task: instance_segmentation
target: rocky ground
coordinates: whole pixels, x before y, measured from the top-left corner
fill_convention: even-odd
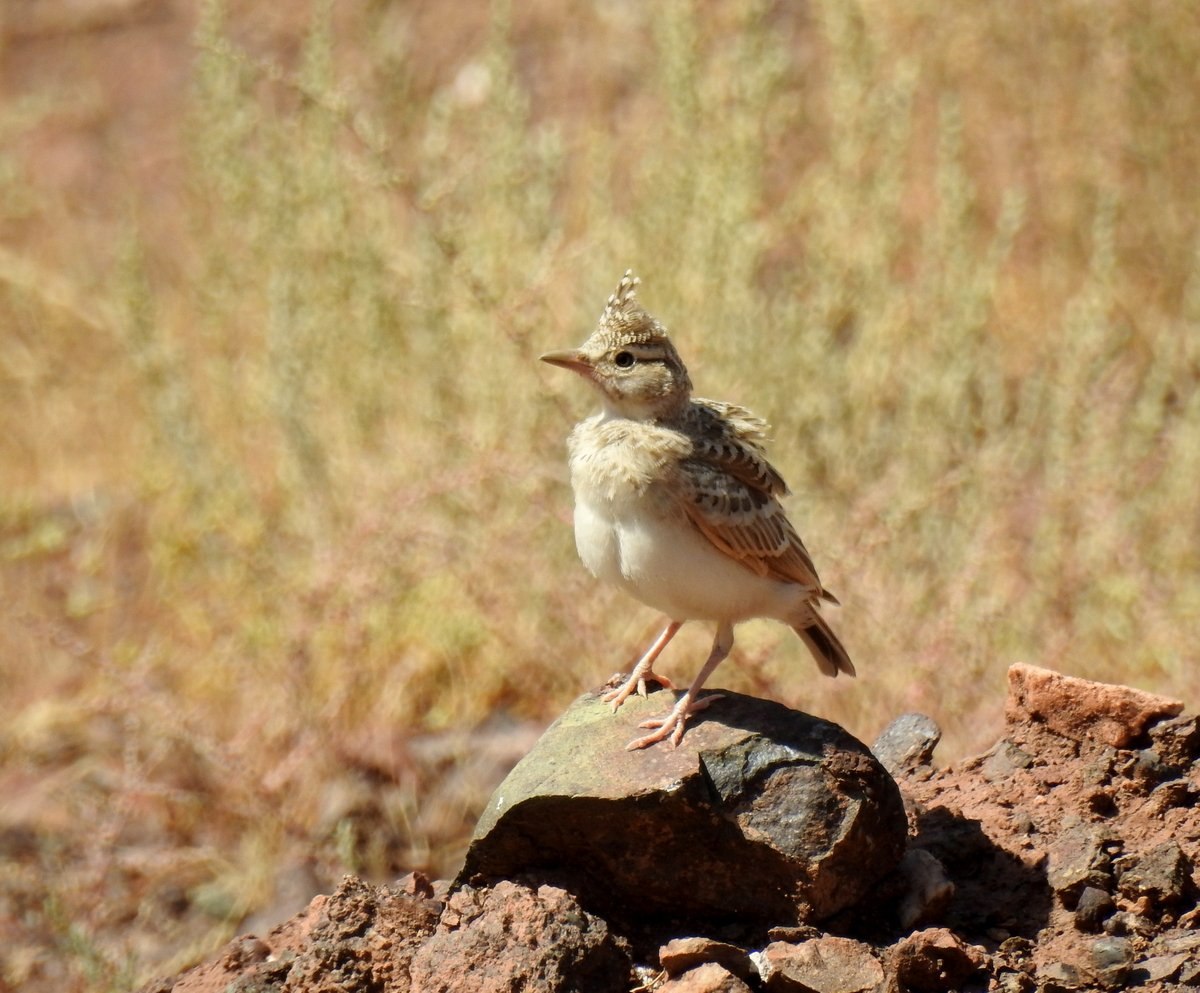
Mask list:
[[[872,990],[1174,990],[1200,987],[1197,868],[1200,863],[1200,724],[1180,704],[1127,688],[1091,683],[1023,665],[1010,670],[1005,736],[984,754],[943,769],[931,760],[938,730],[926,717],[906,715],[881,736],[871,755],[837,728],[799,715],[789,732],[772,723],[783,709],[741,698],[691,727],[681,749],[626,753],[597,740],[595,770],[573,749],[591,730],[593,700],[578,701],[498,791],[482,821],[464,873],[453,884],[412,875],[388,887],[352,878],[267,935],[239,937],[211,962],[146,988],[146,993],[254,990],[509,991],[806,991],[838,993]],[[697,903],[688,860],[666,855],[691,845],[726,852],[730,867],[720,878],[737,913],[715,911],[711,890]],[[848,882],[859,871],[851,907],[829,898],[828,871]],[[631,872],[621,871],[613,827],[634,814],[628,839]],[[580,861],[601,861],[604,872],[569,871],[572,845]],[[738,886],[742,858],[758,858],[751,886]],[[897,811],[904,845],[872,843],[893,830]],[[762,859],[777,859],[778,880],[764,882]],[[885,767],[895,779],[904,804],[894,808]],[[672,914],[672,886],[688,912]],[[609,736],[629,729],[612,718]],[[781,891],[795,899],[782,911]],[[697,755],[701,776],[688,772]]]

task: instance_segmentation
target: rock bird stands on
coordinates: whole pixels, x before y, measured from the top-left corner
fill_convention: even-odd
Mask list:
[[[596,577],[619,586],[641,602],[665,613],[669,622],[623,683],[603,697],[616,710],[634,691],[644,695],[647,678],[673,689],[673,683],[651,671],[660,653],[686,620],[711,620],[718,624],[710,655],[693,682],[668,714],[640,725],[652,732],[629,743],[632,750],[669,738],[678,745],[689,716],[720,698],[718,693],[697,699],[705,682],[733,647],[735,623],[762,616],[780,620],[795,629],[826,676],[856,672],[847,652],[819,612],[820,600],[838,602],[822,585],[809,555],[778,499],[788,492],[783,479],[767,460],[762,447],[767,425],[740,406],[692,397],[690,377],[664,327],[643,309],[636,297],[637,278],[628,270],[604,309],[596,331],[577,349],[546,353],[541,359],[579,374],[599,392],[604,409],[575,426],[569,440],[576,546],[583,563]]]

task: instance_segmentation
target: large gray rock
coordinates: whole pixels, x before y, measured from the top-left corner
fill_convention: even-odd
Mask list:
[[[904,849],[908,824],[896,784],[866,747],[838,726],[766,701],[732,693],[694,718],[677,750],[662,743],[640,751],[625,750],[640,721],[669,709],[674,695],[664,691],[628,701],[616,715],[594,693],[580,697],[498,787],[478,824],[458,883],[522,877],[565,885],[587,907],[617,923],[654,923],[670,919],[774,925],[819,921],[854,904],[897,864]]]

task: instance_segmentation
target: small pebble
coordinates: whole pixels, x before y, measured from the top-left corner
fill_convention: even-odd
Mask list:
[[[1146,918],[1134,913],[1118,911],[1106,920],[1104,924],[1104,931],[1109,934],[1119,935],[1130,934],[1151,937],[1155,935],[1157,931],[1156,926]]]
[[[1032,818],[1027,811],[1020,809],[1012,811],[1011,818],[1011,825],[1014,833],[1027,835],[1033,833],[1036,829]]]
[[[1102,929],[1104,920],[1115,910],[1115,904],[1110,894],[1100,888],[1088,886],[1081,892],[1074,914],[1074,923],[1077,929],[1087,932],[1096,932]]]
[[[941,729],[930,717],[917,713],[908,713],[895,718],[880,734],[870,749],[893,777],[930,764],[933,752],[942,735]]]
[[[1030,976],[1023,972],[1017,971],[1001,970],[996,979],[996,987],[999,993],[1031,993],[1036,987],[1035,981]]]
[[[1053,962],[1038,970],[1037,977],[1040,982],[1041,987],[1049,993],[1056,991],[1080,989],[1083,983],[1079,970],[1075,967],[1065,962]]]
[[[1132,954],[1128,938],[1101,938],[1092,944],[1092,964],[1101,986],[1111,989],[1127,986],[1129,978],[1129,959]]]
[[[1128,962],[1131,954],[1131,945],[1128,938],[1120,937],[1104,937],[1095,941],[1092,946],[1092,959],[1096,966],[1102,969]]]

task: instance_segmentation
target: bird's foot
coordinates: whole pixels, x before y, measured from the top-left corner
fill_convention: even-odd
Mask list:
[[[686,692],[666,716],[645,721],[639,724],[640,728],[652,730],[652,733],[631,741],[625,748],[630,751],[644,748],[669,738],[673,749],[678,745],[683,736],[687,720],[693,714],[706,708],[715,701],[724,697],[721,693],[711,694],[700,700],[692,700]]]
[[[628,697],[636,693],[644,698],[647,694],[646,683],[649,680],[657,683],[663,688],[674,690],[675,686],[668,678],[660,675],[648,669],[640,673],[636,669],[621,684],[603,695],[602,700],[611,704],[614,714]],[[616,674],[609,682],[611,684],[620,679],[620,674]]]

